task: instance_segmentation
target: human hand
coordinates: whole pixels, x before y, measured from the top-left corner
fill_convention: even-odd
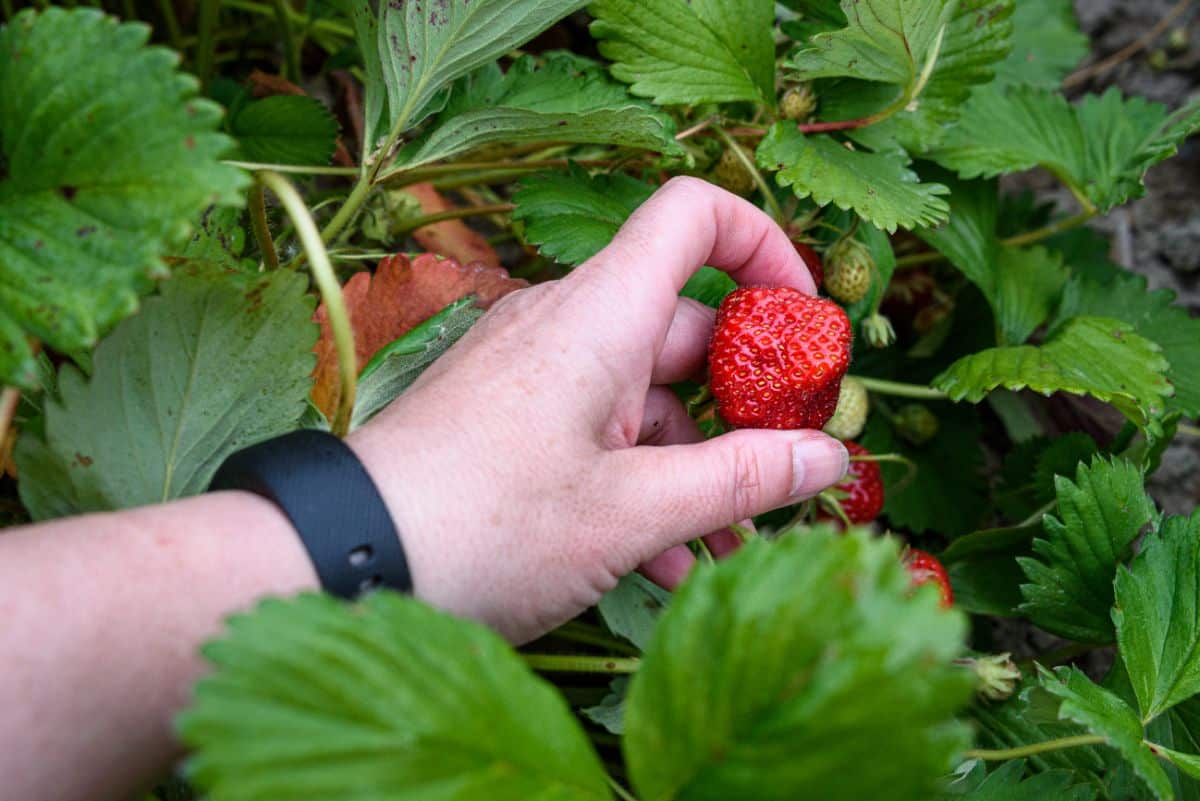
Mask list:
[[[399,399],[349,439],[382,491],[402,535],[419,597],[442,608],[487,622],[516,642],[534,638],[591,606],[623,576],[640,566],[647,575],[668,586],[680,582],[694,559],[684,543],[707,533],[714,552],[728,552],[736,541],[724,526],[812,496],[844,476],[848,453],[838,441],[816,431],[737,430],[705,442],[668,385],[703,373],[715,312],[677,294],[689,277],[705,263],[725,270],[741,284],[786,285],[814,294],[812,278],[784,232],[754,205],[698,179],[676,178],[667,183],[630,218],[608,247],[560,281],[537,285],[506,296]]]

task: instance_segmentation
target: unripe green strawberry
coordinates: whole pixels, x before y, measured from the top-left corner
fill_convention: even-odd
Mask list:
[[[836,409],[833,416],[823,429],[829,435],[841,440],[852,440],[860,435],[865,425],[869,410],[869,401],[867,389],[858,379],[847,377],[842,382]]]
[[[899,434],[914,445],[922,445],[937,435],[939,425],[937,418],[928,408],[920,404],[907,404],[899,409],[893,420]]]
[[[817,97],[809,84],[804,84],[787,90],[780,101],[780,113],[787,120],[803,120],[809,118],[816,111],[817,103]]]
[[[874,261],[868,248],[853,238],[845,238],[828,251],[826,260],[824,286],[831,297],[847,305],[856,303],[865,297],[870,288],[874,270]]]
[[[749,169],[732,148],[726,148],[712,171],[713,182],[730,192],[743,196],[749,195],[755,188],[754,176]],[[743,153],[753,162],[753,155],[742,148]]]

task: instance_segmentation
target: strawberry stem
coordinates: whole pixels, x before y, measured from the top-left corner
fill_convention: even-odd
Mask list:
[[[249,193],[248,202],[254,235],[259,247],[263,263],[268,270],[277,270],[280,264],[274,243],[271,235],[266,213],[264,188],[262,182],[256,180],[252,186]]]
[[[948,395],[940,390],[927,386],[896,382],[888,380],[854,375],[850,376],[861,382],[870,392],[887,395],[917,399],[934,400],[948,400]]]
[[[521,654],[530,669],[546,672],[607,674],[635,674],[640,666],[641,659],[633,657],[606,657],[575,655],[541,654]]]
[[[291,219],[307,256],[313,276],[327,311],[337,353],[340,382],[339,402],[331,428],[332,433],[343,438],[349,431],[357,386],[357,360],[353,330],[340,285],[326,249],[312,216],[300,195],[289,181],[281,175],[270,171],[264,171],[257,174],[259,182],[275,194]]]
[[[761,172],[753,161],[742,148],[726,130],[715,123],[712,127],[727,147],[749,172],[758,188],[764,197],[765,202],[777,224],[781,225],[785,224],[785,215],[774,193],[766,182]]]
[[[1106,743],[1106,737],[1099,735],[1075,735],[1009,749],[976,749],[968,750],[963,753],[964,758],[971,758],[989,761],[1000,761],[1026,757],[1043,753],[1075,747],[1095,745]]]

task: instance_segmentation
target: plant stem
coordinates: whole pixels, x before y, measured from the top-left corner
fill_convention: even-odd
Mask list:
[[[628,656],[637,656],[640,652],[631,645],[610,635],[597,627],[587,625],[578,621],[570,621],[549,633],[549,635],[577,643],[610,649]]]
[[[351,27],[330,19],[311,19],[307,16],[285,6],[285,12],[293,22],[302,22],[311,29],[339,35],[348,38],[354,38],[355,32]],[[277,10],[269,4],[256,2],[252,0],[221,0],[224,6],[264,16],[275,16]]]
[[[195,73],[199,79],[202,93],[206,92],[213,71],[215,48],[215,33],[218,26],[220,11],[220,5],[219,0],[200,0],[198,11],[197,40],[195,58]]]
[[[226,160],[221,163],[228,165],[252,171],[258,171],[267,170],[278,173],[302,174],[307,175],[327,175],[350,176],[359,174],[359,169],[354,167],[315,166],[275,164],[239,161],[233,160]]]
[[[1193,437],[1200,437],[1200,427],[1188,424],[1180,423],[1177,427],[1177,433],[1184,434]]]
[[[405,234],[435,223],[451,220],[494,214],[510,213],[517,207],[513,203],[499,203],[487,205],[460,207],[426,215],[409,220],[402,226],[395,230],[398,235]]]
[[[356,394],[357,364],[353,330],[340,286],[317,228],[302,198],[286,178],[269,170],[258,174],[259,180],[277,196],[291,219],[309,260],[314,280],[320,292],[328,314],[339,363],[340,385],[339,404],[331,427],[332,433],[343,438],[348,432]]]
[[[974,749],[964,752],[963,757],[990,761],[999,761],[1020,758],[1068,748],[1102,744],[1106,742],[1106,738],[1100,735],[1075,735],[1009,749]]]
[[[301,78],[300,62],[297,50],[297,43],[292,28],[287,0],[272,0],[280,30],[280,35],[283,41],[283,45],[285,68],[285,76],[294,82],[299,82]]]
[[[718,116],[711,116],[691,126],[683,131],[679,132],[675,137],[676,141],[682,141],[706,129],[719,120]]]
[[[755,184],[763,195],[773,217],[778,224],[782,225],[786,222],[783,210],[773,192],[755,163],[730,134],[717,124],[711,126],[728,148],[738,159],[749,172],[753,179]]]
[[[1019,247],[1038,242],[1083,225],[1096,216],[1097,211],[1093,206],[1076,215],[1036,230],[1004,239],[1002,243],[1009,246]]]
[[[173,6],[173,0],[158,0],[157,4],[160,14],[163,18],[164,24],[166,28],[169,42],[175,51],[182,51],[181,47],[182,31]]]
[[[21,396],[20,391],[14,387],[5,387],[0,393],[0,475],[4,474],[10,454],[9,440],[10,426]]]
[[[622,801],[638,801],[635,797],[610,775],[606,777],[610,786],[617,795]]]
[[[250,190],[248,202],[254,235],[259,246],[265,266],[271,270],[277,270],[280,265],[274,242],[271,235],[266,214],[265,195],[263,184],[256,180]]]
[[[864,385],[868,391],[886,395],[916,399],[935,400],[945,400],[949,397],[944,392],[927,386],[917,385],[861,376],[851,376]]]
[[[574,655],[542,654],[522,654],[526,663],[531,669],[547,672],[610,674],[633,674],[639,669],[641,659],[632,657],[605,657]]]
[[[1063,89],[1069,89],[1108,71],[1122,63],[1150,45],[1189,7],[1191,0],[1180,0],[1157,24],[1132,43],[1111,56],[1097,63],[1081,69],[1070,75],[1064,80]]]
[[[483,170],[509,170],[517,173],[565,167],[572,163],[582,166],[610,166],[613,162],[609,159],[585,159],[575,160],[564,158],[548,158],[523,161],[510,161],[456,162],[415,167],[410,169],[397,169],[386,172],[379,176],[378,182],[394,186],[401,186],[433,179],[443,176]]]
[[[1057,500],[1050,500],[1030,514],[1027,518],[1016,525],[1015,528],[1023,528],[1034,525],[1042,520],[1043,516],[1053,510],[1057,504]]]

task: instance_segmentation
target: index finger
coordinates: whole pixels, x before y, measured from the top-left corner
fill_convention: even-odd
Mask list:
[[[626,301],[637,305],[639,313],[673,310],[676,297],[689,278],[704,264],[723,270],[741,285],[780,285],[793,287],[809,295],[817,293],[811,274],[784,231],[767,214],[749,202],[700,179],[681,177],[670,180],[637,210],[622,227],[610,244],[575,272],[599,281],[607,277],[620,282]]]

